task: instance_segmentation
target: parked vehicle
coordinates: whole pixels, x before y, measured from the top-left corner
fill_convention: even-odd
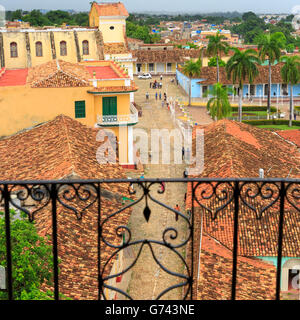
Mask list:
[[[147,73],[145,73],[137,76],[139,77],[137,78],[142,79],[152,79],[152,78],[151,74]]]

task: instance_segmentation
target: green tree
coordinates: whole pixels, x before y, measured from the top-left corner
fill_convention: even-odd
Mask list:
[[[151,38],[150,31],[149,27],[145,26],[141,26],[135,23],[128,21],[126,23],[126,32],[127,36],[133,38],[142,40],[145,43],[151,43]]]
[[[271,100],[272,68],[273,64],[280,59],[281,53],[281,49],[285,48],[286,40],[284,34],[280,32],[277,32],[272,34],[268,33],[269,34],[264,34],[258,37],[256,42],[257,42],[259,52],[259,56],[262,61],[268,60],[269,69],[268,88],[268,105],[267,103],[268,119],[270,114]]]
[[[23,17],[23,21],[29,22],[31,26],[40,26],[51,25],[51,22],[38,10],[32,10],[31,12]]]
[[[203,96],[205,97],[209,96],[211,97],[208,102],[207,104],[207,108],[209,111],[211,116],[215,121],[215,119],[219,120],[228,117],[231,113],[232,109],[229,101],[228,94],[228,93],[233,91],[220,83],[216,83],[211,90],[210,90]]]
[[[250,11],[245,13],[242,15],[242,20],[247,21],[255,19],[257,19],[257,16],[254,12]]]
[[[51,285],[52,279],[53,262],[52,257],[52,247],[46,243],[45,239],[38,235],[34,223],[29,222],[27,217],[23,213],[20,218],[16,218],[16,214],[12,209],[11,214],[11,235],[12,259],[13,271],[12,275],[13,281],[14,299],[19,300],[44,300],[51,299],[53,295],[50,293],[45,293],[40,290],[41,284],[45,282]],[[0,265],[6,267],[6,247],[5,224],[3,213],[0,213]],[[0,292],[0,300],[7,299],[7,294],[4,292]]]
[[[51,23],[53,25],[57,25],[59,26],[63,24],[64,23],[71,24],[69,25],[75,24],[75,22],[72,17],[68,12],[60,10],[54,10],[47,12],[45,16]]]
[[[22,11],[23,10],[19,9],[17,10],[12,13],[11,19],[12,21],[17,20],[22,20]]]
[[[189,48],[192,49],[199,49],[199,46],[198,46],[191,42],[187,42],[186,45],[187,46],[191,47]]]
[[[182,70],[185,75],[189,77],[189,107],[191,104],[191,79],[195,76],[200,76],[201,74],[202,62],[200,58],[196,61],[190,60],[186,62],[185,63]]]
[[[232,80],[233,85],[234,84],[238,83],[239,93],[239,118],[240,123],[242,120],[242,106],[243,88],[246,78],[248,78],[250,84],[252,84],[254,79],[259,74],[257,66],[261,62],[257,55],[256,51],[252,49],[249,49],[242,51],[236,48],[232,48],[234,54],[229,60],[226,65],[227,78]]]
[[[228,53],[229,48],[228,43],[224,41],[227,38],[223,35],[221,35],[219,30],[215,36],[210,36],[208,37],[209,41],[207,48],[207,53],[208,55],[216,58],[217,74],[217,82],[221,81],[220,80],[219,69],[219,60],[221,57],[223,52],[224,54]]]
[[[289,53],[293,53],[295,49],[295,45],[292,43],[291,43],[287,45],[286,48],[287,52]]]
[[[215,58],[217,57],[212,57],[208,62],[208,66],[211,67],[217,67],[217,59]],[[222,60],[219,60],[218,63],[219,61],[219,65],[220,67],[224,67],[226,66],[226,62]]]
[[[284,82],[284,83],[289,84],[290,88],[290,110],[289,125],[291,128],[292,124],[293,114],[294,110],[293,95],[293,85],[299,84],[300,80],[300,57],[298,56],[285,56],[280,58],[280,61],[285,63],[281,69],[281,75]]]

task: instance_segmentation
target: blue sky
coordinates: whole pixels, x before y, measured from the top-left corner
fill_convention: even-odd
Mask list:
[[[122,0],[129,12],[140,11],[166,11],[197,12],[236,11],[244,12],[250,10],[259,13],[265,12],[276,13],[291,13],[293,7],[300,4],[300,0],[287,0],[283,1],[273,0],[251,0],[249,1],[233,0],[222,1],[218,0],[153,0]],[[90,0],[25,0],[0,0],[0,5],[4,6],[7,10],[13,10],[21,8],[25,10],[36,9],[73,9],[77,11],[88,11],[90,6]]]

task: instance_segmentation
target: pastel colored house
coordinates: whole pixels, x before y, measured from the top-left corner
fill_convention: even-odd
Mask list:
[[[153,50],[151,46],[149,50],[143,49],[133,50],[132,52],[133,56],[136,60],[133,65],[133,74],[145,73],[158,74],[175,75],[178,64],[183,63],[187,60],[193,58],[198,58],[200,54],[200,50],[193,49],[189,50],[183,49],[168,49],[168,46],[164,45],[160,45],[160,50],[157,49]]]
[[[192,98],[202,98],[205,92],[211,89],[213,85],[217,82],[216,75],[216,67],[203,67],[201,70],[201,76],[190,79],[184,74],[180,65],[176,71],[177,78],[182,88],[188,93],[189,83],[191,79],[192,85]],[[245,98],[249,97],[266,99],[268,90],[268,79],[269,75],[268,70],[268,66],[258,66],[259,74],[254,80],[252,84],[246,79],[243,90],[243,97]],[[279,63],[272,67],[272,74],[271,97],[272,99],[276,98],[286,98],[290,93],[289,85],[285,84],[282,79],[280,72],[283,63]],[[220,67],[220,83],[229,87],[237,87],[237,84],[233,85],[232,81],[227,78],[226,72],[224,67]],[[293,97],[299,97],[300,91],[300,84],[298,84],[293,86]]]
[[[83,64],[75,64],[59,60],[54,60],[33,68],[12,70],[2,69],[0,80],[0,110],[5,116],[0,118],[0,136],[6,136],[49,120],[62,113],[68,116],[78,120],[82,123],[91,127],[99,127],[112,130],[119,141],[119,154],[120,162],[125,165],[133,164],[133,139],[132,128],[138,121],[138,113],[132,102],[131,94],[137,91],[137,87],[124,70],[118,64],[108,61],[81,62]]]

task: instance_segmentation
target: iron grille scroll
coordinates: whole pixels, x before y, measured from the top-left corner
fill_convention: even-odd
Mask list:
[[[36,214],[47,206],[51,206],[52,232],[54,295],[55,300],[60,300],[59,275],[58,240],[57,229],[58,225],[57,214],[58,204],[74,213],[74,219],[83,220],[86,212],[91,207],[97,208],[97,217],[98,233],[96,247],[97,247],[98,299],[107,299],[103,289],[108,289],[121,294],[128,299],[132,299],[130,294],[108,284],[109,280],[123,275],[135,266],[144,247],[148,247],[156,264],[168,274],[179,279],[180,283],[164,289],[155,299],[161,299],[169,292],[178,288],[185,289],[182,299],[196,299],[193,287],[195,277],[194,258],[192,253],[189,258],[182,255],[179,249],[190,245],[193,253],[194,241],[195,206],[201,208],[206,218],[216,222],[221,213],[227,210],[233,215],[233,243],[232,254],[233,258],[232,271],[231,299],[236,300],[239,220],[242,214],[241,208],[247,208],[255,214],[257,220],[261,220],[270,208],[277,208],[279,215],[278,228],[277,255],[276,300],[280,300],[281,267],[283,240],[283,229],[286,204],[299,213],[300,190],[299,186],[300,180],[292,179],[206,179],[149,179],[87,180],[31,181],[0,181],[0,203],[5,215],[7,277],[8,300],[13,300],[12,258],[11,251],[10,209],[14,208],[22,211],[27,215],[30,222],[34,222]],[[104,231],[110,220],[141,202],[145,203],[144,209],[141,213],[147,223],[152,215],[149,203],[151,202],[165,209],[172,215],[176,214],[187,226],[187,233],[184,239],[179,241],[178,230],[174,227],[166,226],[159,240],[149,238],[133,240],[130,227],[121,225],[116,227],[114,233],[121,238],[126,233],[125,239],[121,245],[112,244],[105,236]],[[191,186],[192,208],[189,214],[179,212],[158,200],[155,195],[164,193],[165,188],[161,189],[163,182],[167,184],[172,183],[182,183]],[[134,201],[111,213],[101,220],[103,191],[103,186],[112,184],[127,184],[130,195],[136,194]],[[118,274],[105,275],[105,269],[113,258],[122,250],[135,246],[139,247],[137,256],[128,267]],[[174,272],[165,267],[161,261],[157,258],[153,249],[154,245],[160,246],[172,251],[181,261],[185,267],[185,273]],[[102,243],[115,251],[107,260],[102,261]],[[30,199],[34,203],[33,210],[23,206],[19,203]],[[130,188],[135,185],[135,192]],[[137,189],[141,191],[136,195]],[[82,204],[78,207],[78,202]]]

